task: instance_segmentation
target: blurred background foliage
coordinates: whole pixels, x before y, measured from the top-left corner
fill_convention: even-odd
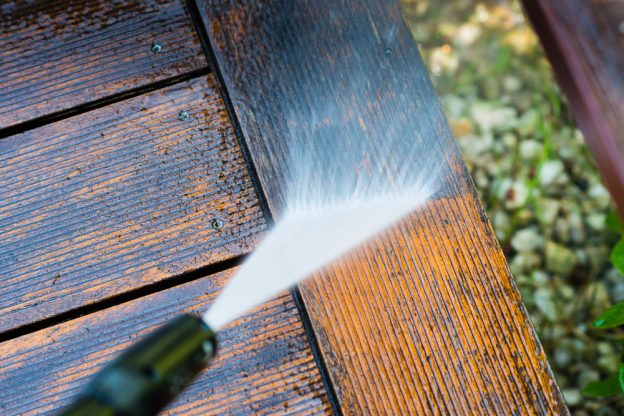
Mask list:
[[[619,235],[608,227],[612,205],[609,195],[601,183],[593,161],[564,101],[538,40],[525,19],[520,4],[510,1],[488,1],[460,0],[445,2],[430,0],[401,0],[403,13],[428,67],[449,122],[487,211],[531,318],[543,344],[556,377],[573,415],[624,415],[624,404],[619,396],[599,398],[582,391],[587,384],[608,378],[618,371],[623,348],[622,332],[617,330],[604,331],[593,328],[590,322],[608,307],[624,299],[624,277],[609,263],[609,254]]]

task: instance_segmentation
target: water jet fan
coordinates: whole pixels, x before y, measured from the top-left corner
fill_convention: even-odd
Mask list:
[[[187,383],[209,363],[216,351],[216,332],[228,323],[340,257],[417,209],[434,194],[440,181],[440,170],[434,161],[443,160],[443,155],[434,155],[418,132],[397,128],[386,131],[386,140],[354,140],[368,134],[357,116],[328,105],[317,105],[314,115],[304,109],[290,111],[286,118],[291,126],[293,140],[283,154],[274,156],[288,159],[279,166],[288,166],[288,170],[280,175],[282,202],[281,214],[260,246],[251,254],[202,318],[187,314],[173,320],[124,353],[95,377],[72,406],[64,411],[63,415],[151,415],[156,413],[178,394]]]

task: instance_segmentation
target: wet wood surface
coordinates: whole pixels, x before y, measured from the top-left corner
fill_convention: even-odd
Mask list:
[[[0,140],[0,275],[0,332],[12,329],[249,252],[264,228],[263,216],[240,149],[212,76],[203,76]],[[188,120],[180,120],[180,112],[188,112]]]
[[[73,108],[77,106],[206,67],[207,63],[183,0],[153,0],[111,1],[93,0],[35,1],[11,0],[0,4],[0,129]],[[151,50],[155,42],[163,48],[157,53]]]
[[[390,131],[412,137],[414,145],[429,148],[424,155],[441,166],[442,173],[437,195],[418,211],[373,242],[318,274],[318,278],[299,287],[341,410],[345,414],[568,414],[567,410],[504,259],[446,123],[417,50],[394,1],[235,1],[201,0],[199,6],[225,88],[255,166],[272,215],[278,218],[283,209],[289,144],[297,140],[323,140],[329,150],[342,140],[366,141],[371,147],[370,157],[375,157],[374,148]]]
[[[232,273],[231,271],[214,275],[33,333],[0,344],[0,387],[0,413],[4,415],[29,415],[52,414],[62,406],[68,404],[97,369],[156,326],[167,321],[183,311],[201,312],[209,305]],[[252,313],[227,326],[219,335],[220,351],[215,360],[163,414],[169,415],[312,414],[329,414],[330,410],[318,371],[291,295],[284,293]]]
[[[619,207],[621,216],[624,217],[624,116],[624,28],[624,2],[617,0],[562,0],[554,2],[547,0],[523,0],[525,8],[552,64],[559,83],[568,100],[576,122],[583,133],[606,185]]]

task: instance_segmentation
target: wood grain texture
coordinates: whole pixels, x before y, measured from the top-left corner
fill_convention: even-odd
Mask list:
[[[200,312],[209,305],[232,272],[228,271],[202,279],[76,319],[0,344],[0,387],[0,413],[5,416],[18,415],[51,414],[60,407],[67,404],[97,369],[149,331],[184,311]],[[321,380],[297,311],[290,294],[284,293],[252,313],[227,326],[219,335],[219,352],[215,360],[163,414],[170,415],[198,415],[287,414],[308,415],[329,414],[331,410],[326,398]]]
[[[126,91],[130,89],[183,74],[207,66],[206,61],[183,0],[151,0],[113,1],[91,0],[36,1],[12,0],[0,4],[0,129]],[[155,41],[162,45],[161,53],[155,53],[150,49]]]
[[[4,139],[0,143],[0,330],[5,331],[248,252],[264,227],[263,216],[241,152],[212,76],[195,79]],[[180,111],[187,111],[191,117],[185,122],[178,119]],[[214,228],[213,219],[224,221],[221,229]]]
[[[551,62],[560,86],[566,95],[577,124],[582,131],[595,159],[603,180],[619,208],[620,214],[624,217],[624,116],[624,28],[624,2],[617,0],[561,0],[556,2],[545,0],[523,0],[525,8]]]
[[[273,215],[278,218],[283,208],[289,142],[319,140],[330,149],[340,141],[355,140],[370,145],[369,157],[376,157],[375,146],[389,134],[403,134],[413,139],[396,152],[407,151],[412,145],[424,150],[422,158],[437,161],[444,174],[437,194],[425,207],[374,241],[299,287],[342,411],[348,415],[385,414],[567,414],[567,410],[498,245],[449,130],[420,57],[394,1],[373,0],[359,1],[232,1],[200,0],[200,10],[215,54],[216,62]]]

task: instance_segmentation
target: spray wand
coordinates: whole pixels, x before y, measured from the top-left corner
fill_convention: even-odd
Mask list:
[[[96,375],[72,404],[61,412],[59,416],[144,416],[155,415],[180,393],[187,383],[209,364],[216,352],[216,334],[202,319],[190,314],[184,314],[167,323],[124,352]]]

